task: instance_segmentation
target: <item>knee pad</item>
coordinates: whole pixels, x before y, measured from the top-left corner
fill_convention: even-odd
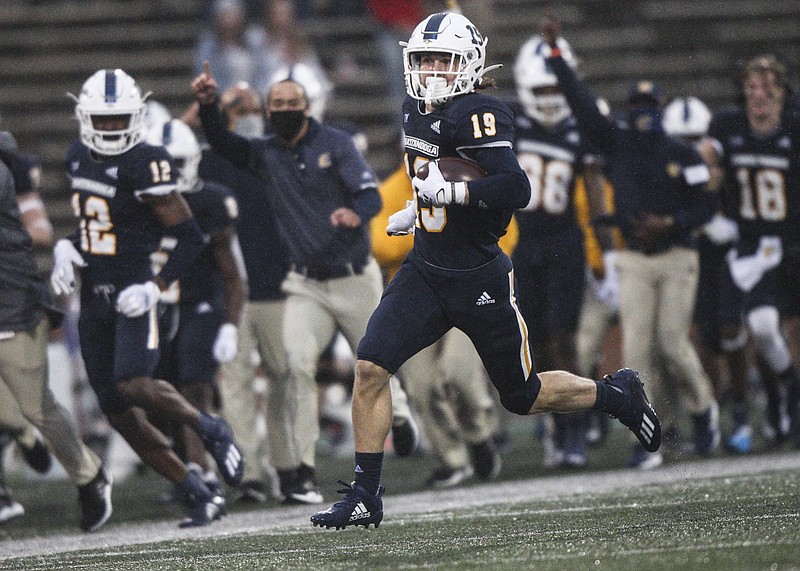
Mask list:
[[[500,399],[502,406],[507,410],[515,414],[524,416],[529,414],[532,404],[528,404],[524,399],[520,399],[518,395],[512,395],[510,396],[501,396]]]
[[[780,318],[776,307],[770,306],[760,306],[749,312],[747,316],[747,323],[754,340],[755,345],[759,354],[767,363],[773,371],[778,372],[785,371],[791,363],[791,358],[788,348],[780,330]]]
[[[535,372],[532,371],[523,388],[518,387],[513,390],[501,390],[498,386],[498,391],[500,394],[500,402],[505,409],[515,414],[524,416],[529,414],[532,407],[539,395],[541,388],[541,381]]]

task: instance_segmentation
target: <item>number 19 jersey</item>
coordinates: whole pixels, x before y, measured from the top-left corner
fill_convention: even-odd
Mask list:
[[[428,113],[421,113],[419,102],[410,97],[406,98],[403,107],[403,124],[405,136],[405,164],[411,178],[423,163],[443,157],[459,157],[476,161],[489,175],[493,174],[493,165],[480,163],[476,158],[481,149],[496,147],[512,148],[514,138],[513,113],[506,104],[495,98],[477,93],[469,93],[452,99],[449,103]],[[430,264],[447,269],[472,269],[490,261],[501,252],[497,242],[505,233],[514,209],[484,209],[480,205],[435,207],[425,204],[417,198],[418,215],[415,230],[414,253]]]

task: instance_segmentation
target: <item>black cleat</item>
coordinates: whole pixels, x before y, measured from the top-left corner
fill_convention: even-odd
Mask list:
[[[81,510],[80,528],[87,532],[92,532],[97,530],[108,520],[112,513],[111,491],[113,478],[105,466],[101,465],[97,475],[87,484],[78,486],[79,498]]]
[[[486,441],[470,445],[469,450],[470,455],[475,474],[482,480],[494,480],[499,476],[502,464],[500,453],[491,438]]]
[[[235,503],[263,504],[268,501],[268,495],[263,483],[257,480],[249,480],[242,483],[236,491],[234,498]]]
[[[222,417],[212,417],[215,423],[214,429],[211,434],[201,435],[206,449],[214,459],[223,478],[227,484],[233,487],[237,487],[241,484],[244,473],[244,461],[242,453],[234,439],[233,434],[227,422]]]
[[[324,499],[318,488],[315,476],[315,469],[302,463],[296,472],[296,476],[292,483],[288,489],[283,503],[288,505],[305,504],[315,505],[323,503]]]
[[[37,438],[33,447],[29,448],[17,443],[27,464],[36,472],[43,474],[47,473],[50,469],[52,465],[52,457],[46,445],[41,439]]]
[[[606,375],[602,381],[623,394],[626,405],[620,413],[612,416],[616,418],[633,432],[645,450],[649,452],[654,452],[658,450],[661,444],[661,424],[644,391],[643,384],[639,378],[637,372],[627,368],[623,368],[611,375]]]
[[[348,484],[341,480],[337,483],[346,487],[337,492],[346,495],[329,509],[317,513],[310,518],[313,525],[328,528],[343,529],[348,526],[357,526],[362,525],[366,528],[373,523],[376,529],[383,519],[383,507],[382,496],[385,488],[381,485],[374,496],[357,483]]]
[[[474,468],[469,464],[459,468],[452,468],[448,466],[442,466],[433,471],[426,481],[427,488],[440,489],[451,488],[459,485],[470,478],[474,475]]]
[[[13,498],[11,491],[4,485],[0,482],[0,523],[3,523],[17,517],[24,515],[25,511],[23,506]]]
[[[224,497],[215,494],[207,497],[197,499],[193,498],[189,499],[190,510],[189,514],[179,524],[179,528],[198,527],[208,525],[214,521],[220,519],[226,512],[226,507]]]

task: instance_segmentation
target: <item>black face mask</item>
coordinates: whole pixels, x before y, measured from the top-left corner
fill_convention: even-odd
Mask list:
[[[305,110],[291,110],[289,111],[273,111],[270,115],[270,122],[275,132],[282,140],[291,141],[301,130],[306,120]]]

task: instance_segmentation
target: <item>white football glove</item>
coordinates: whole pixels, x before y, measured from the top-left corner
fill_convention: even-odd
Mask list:
[[[736,241],[739,236],[737,223],[721,214],[717,212],[710,221],[701,228],[711,242],[717,245],[721,245]]]
[[[70,240],[62,239],[55,244],[53,252],[53,268],[51,274],[51,284],[56,295],[69,294],[75,290],[76,284],[74,266],[85,267],[86,263],[81,255],[74,246]]]
[[[135,284],[129,286],[120,292],[116,305],[117,311],[131,318],[143,315],[155,307],[160,298],[161,291],[157,284],[151,280],[145,283]]]
[[[619,309],[619,278],[616,265],[616,251],[608,251],[603,254],[604,270],[604,279],[599,283],[595,293],[596,299],[614,309]]]
[[[220,327],[213,346],[213,354],[214,358],[217,362],[222,364],[232,361],[236,356],[238,349],[238,327],[230,323],[223,323]]]
[[[413,200],[406,201],[406,208],[391,215],[388,220],[388,224],[386,229],[388,236],[401,236],[415,233],[414,231],[417,213]]]
[[[419,197],[426,202],[431,204],[436,207],[440,207],[449,204],[457,204],[464,205],[467,201],[467,182],[450,182],[445,180],[440,170],[436,161],[430,161],[428,164],[428,173],[427,177],[424,181],[416,176],[411,180],[412,184],[417,190]]]

